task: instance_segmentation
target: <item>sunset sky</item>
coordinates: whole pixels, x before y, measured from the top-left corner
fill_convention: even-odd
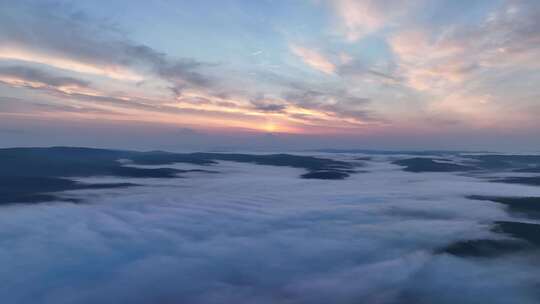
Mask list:
[[[0,146],[79,145],[145,149],[292,148],[475,149],[540,150],[540,1],[487,0],[409,1],[316,0],[122,1],[20,1],[0,0]]]

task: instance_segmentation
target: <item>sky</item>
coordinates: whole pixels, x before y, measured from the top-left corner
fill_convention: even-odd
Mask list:
[[[532,0],[448,0],[377,1],[359,0],[299,0],[143,1],[16,1],[0,0],[0,146],[30,146],[73,145],[141,149],[195,150],[210,149],[310,149],[323,148],[540,150],[540,2]]]

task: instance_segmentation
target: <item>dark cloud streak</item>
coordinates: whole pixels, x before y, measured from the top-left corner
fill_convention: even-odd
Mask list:
[[[66,86],[89,87],[90,83],[87,81],[71,77],[67,77],[55,76],[38,69],[22,66],[9,66],[7,67],[0,67],[0,76],[11,77],[20,79],[25,81],[34,82],[38,82],[49,86],[56,87]]]
[[[197,71],[201,67],[210,65],[190,58],[174,59],[148,46],[131,41],[116,25],[102,20],[95,20],[83,12],[74,9],[68,5],[43,2],[20,1],[16,3],[12,2],[0,2],[0,40],[4,41],[4,45],[31,50],[38,50],[54,56],[63,57],[93,65],[112,66],[123,66],[135,69],[148,70],[166,81],[171,82],[174,88],[193,86],[198,87],[207,87],[212,85],[210,78]]]

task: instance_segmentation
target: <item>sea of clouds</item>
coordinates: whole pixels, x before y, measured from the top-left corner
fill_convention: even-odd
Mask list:
[[[363,172],[344,180],[307,180],[298,178],[304,171],[300,169],[222,162],[212,167],[217,173],[192,172],[175,179],[86,178],[81,181],[111,181],[134,182],[144,186],[116,189],[84,190],[68,192],[63,195],[85,200],[78,204],[62,202],[9,205],[0,208],[0,298],[2,303],[31,304],[118,304],[221,304],[236,303],[277,304],[360,303],[537,303],[540,283],[539,260],[528,256],[515,255],[489,259],[462,258],[434,252],[454,241],[481,238],[503,238],[490,232],[491,221],[511,218],[501,204],[465,199],[466,194],[540,196],[540,188],[513,184],[491,183],[478,178],[452,173],[405,173],[382,156],[366,162]],[[200,168],[194,165],[178,164],[171,167],[185,169]],[[346,154],[335,158],[351,160]]]

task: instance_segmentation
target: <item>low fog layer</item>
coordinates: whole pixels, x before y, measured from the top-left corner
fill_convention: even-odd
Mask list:
[[[348,154],[326,154],[327,157],[363,164],[362,171],[343,180],[300,179],[303,169],[221,161],[211,167],[212,172],[186,171],[180,179],[97,177],[76,179],[88,183],[135,183],[143,186],[68,191],[61,194],[79,203],[55,201],[37,204],[13,204],[0,207],[0,297],[4,303],[86,304],[101,303],[166,304],[281,303],[285,304],[352,303],[479,303],[538,303],[540,278],[537,259],[525,252],[494,258],[470,258],[441,253],[440,249],[452,243],[472,239],[503,239],[509,237],[490,230],[493,221],[516,220],[502,205],[485,200],[472,200],[467,196],[540,196],[540,187],[519,184],[499,183],[458,172],[407,172],[392,162],[396,156],[376,156],[359,160]],[[175,164],[166,167],[184,170],[209,168],[192,164]]]

